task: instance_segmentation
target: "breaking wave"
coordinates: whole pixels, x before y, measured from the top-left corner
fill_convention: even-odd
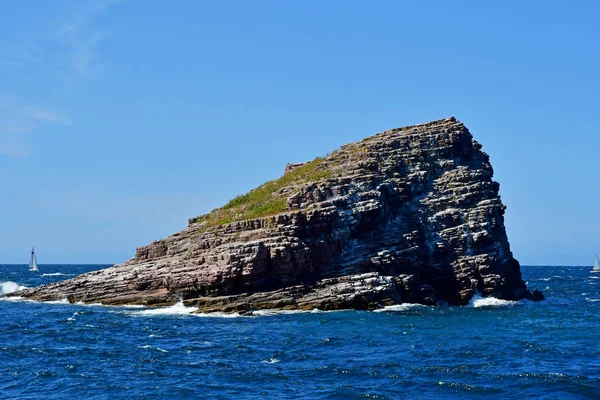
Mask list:
[[[90,307],[92,307],[105,306],[101,303],[84,303],[83,301],[79,301],[73,304],[75,304],[76,305]]]
[[[137,311],[126,311],[126,313],[133,315],[149,316],[162,315],[185,315],[190,314],[197,309],[193,307],[186,307],[181,300],[180,302],[172,306],[166,307],[149,308]]]
[[[211,312],[213,313],[198,313],[193,315],[197,317],[220,318],[238,318],[243,316],[239,315],[241,314],[235,313]]]
[[[199,317],[229,318],[233,318],[240,317],[240,315],[236,313],[233,314],[217,312],[211,313],[197,313],[197,307],[188,307],[184,305],[182,301],[181,301],[174,305],[167,307],[148,308],[140,310],[129,310],[124,312],[127,314],[137,316],[164,316],[187,315],[191,315]],[[130,309],[132,307],[126,306]]]
[[[479,308],[491,308],[510,307],[514,306],[519,303],[517,301],[505,300],[492,297],[482,297],[477,295],[473,297],[469,303],[468,307]]]
[[[42,303],[49,304],[70,304],[67,298],[64,298],[59,300],[47,301],[46,301]]]
[[[69,274],[59,273],[61,272],[57,272],[55,273],[47,273],[41,274],[42,277],[57,276],[64,276]]]
[[[27,289],[27,287],[16,283],[11,281],[8,281],[0,283],[0,295],[5,294],[17,292],[22,290]]]
[[[252,311],[252,315],[255,316],[269,316],[288,315],[295,314],[308,313],[311,311],[307,310],[282,310],[270,309],[266,309],[264,310],[260,310]]]
[[[398,312],[413,311],[419,309],[429,309],[429,306],[413,303],[404,303],[402,304],[393,305],[389,306],[386,306],[382,308],[374,310],[373,312]]]

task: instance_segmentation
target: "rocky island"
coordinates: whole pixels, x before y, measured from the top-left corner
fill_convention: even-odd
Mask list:
[[[452,118],[385,131],[358,142],[345,145],[327,156],[304,163],[287,165],[283,176],[233,199],[221,208],[191,219],[184,230],[140,248],[133,259],[110,268],[84,274],[72,279],[26,290],[12,294],[42,301],[66,299],[70,302],[99,303],[111,305],[169,305],[181,301],[201,312],[221,311],[246,313],[259,309],[373,309],[387,305],[406,303],[466,305],[475,294],[513,300],[542,298],[541,292],[529,292],[521,277],[520,266],[511,253],[504,225],[504,207],[499,196],[499,184],[492,180],[493,170],[488,157],[463,124]]]

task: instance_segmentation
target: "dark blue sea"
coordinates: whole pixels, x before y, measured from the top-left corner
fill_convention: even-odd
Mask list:
[[[243,317],[232,315],[197,316],[181,305],[159,309],[40,303],[20,300],[0,301],[0,398],[25,399],[246,399],[265,398],[288,399],[393,399],[488,398],[511,399],[600,399],[600,274],[590,274],[590,267],[524,266],[521,271],[530,288],[543,290],[548,300],[539,303],[478,299],[466,307],[399,306],[382,312],[344,312],[267,313],[257,316]],[[1,265],[0,270],[0,290],[4,292],[69,278],[84,272],[105,267],[97,265],[41,265],[39,273],[29,272],[24,265]]]

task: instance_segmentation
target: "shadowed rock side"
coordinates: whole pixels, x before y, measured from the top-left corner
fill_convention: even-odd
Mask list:
[[[233,200],[229,204],[206,215],[190,219],[187,229],[137,250],[134,259],[108,269],[88,273],[73,279],[22,291],[18,295],[40,300],[67,299],[71,302],[164,305],[182,300],[202,311],[247,311],[266,308],[297,309],[368,309],[406,302],[433,304],[443,301],[453,304],[466,304],[475,293],[506,299],[532,298],[521,277],[520,266],[511,253],[504,226],[504,208],[498,194],[499,185],[492,180],[493,171],[487,156],[463,124],[453,118],[391,130],[345,146],[325,157],[312,162],[288,165],[284,176]],[[259,216],[275,210],[277,215]]]

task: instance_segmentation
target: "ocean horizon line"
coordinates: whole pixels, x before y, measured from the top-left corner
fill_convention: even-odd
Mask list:
[[[37,265],[42,266],[71,266],[90,265],[109,266],[113,266],[121,263],[99,263],[95,262],[89,263],[82,263],[70,262],[68,263],[41,263]],[[521,264],[521,267],[555,267],[578,268],[588,268],[592,266],[592,264],[588,265],[571,265],[549,264]],[[0,267],[3,266],[28,266],[28,263],[0,263]]]

